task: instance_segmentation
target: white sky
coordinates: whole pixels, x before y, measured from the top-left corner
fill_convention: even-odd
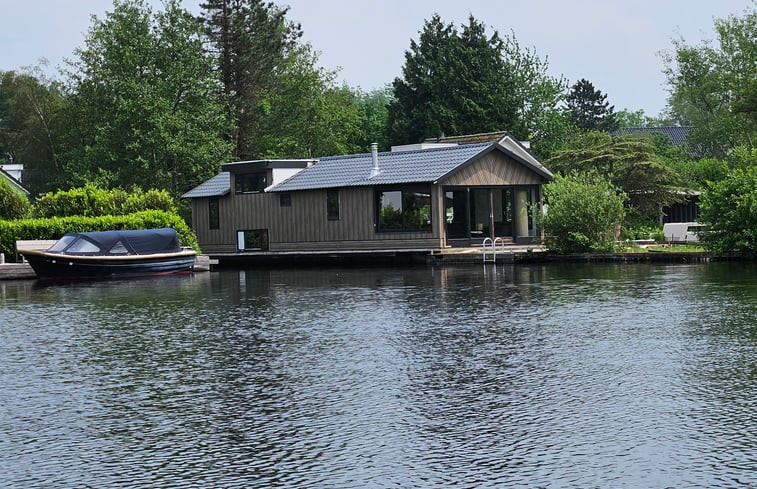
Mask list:
[[[672,48],[671,39],[682,37],[690,44],[698,44],[704,39],[714,39],[713,20],[733,14],[741,16],[746,8],[756,6],[752,0],[487,0],[282,0],[275,3],[292,7],[287,17],[302,24],[305,39],[319,52],[321,65],[328,69],[341,68],[339,80],[367,91],[387,84],[400,74],[411,38],[416,40],[425,20],[438,12],[444,22],[466,23],[469,14],[504,35],[513,31],[522,48],[535,48],[541,58],[548,57],[550,75],[563,75],[572,83],[584,77],[605,94],[616,109],[644,110],[646,115],[655,116],[665,107],[667,94],[662,61],[658,53]],[[0,70],[14,70],[36,64],[40,58],[46,58],[54,68],[61,65],[64,58],[71,58],[74,48],[81,47],[93,13],[101,18],[113,6],[110,0],[0,0]],[[183,0],[183,6],[198,14],[201,0]],[[151,5],[160,6],[160,0],[148,0]]]

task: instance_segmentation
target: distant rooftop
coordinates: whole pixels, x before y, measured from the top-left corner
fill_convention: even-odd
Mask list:
[[[687,140],[687,135],[695,128],[692,126],[657,126],[653,127],[631,127],[619,128],[615,133],[620,134],[662,134],[668,137],[671,145],[678,146],[683,145]]]
[[[505,131],[497,131],[495,132],[480,133],[467,135],[449,136],[442,136],[435,138],[428,138],[423,141],[426,143],[446,143],[469,144],[498,141],[506,135],[509,134]]]

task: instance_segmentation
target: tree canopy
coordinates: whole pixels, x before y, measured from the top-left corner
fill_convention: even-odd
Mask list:
[[[670,87],[669,108],[672,117],[683,125],[692,125],[697,129],[690,137],[691,143],[699,145],[713,157],[726,157],[735,147],[742,146],[754,148],[757,137],[757,41],[757,11],[752,8],[745,10],[743,17],[732,16],[714,21],[718,43],[705,42],[698,46],[690,46],[682,39],[673,40],[674,51],[663,54],[666,78]]]
[[[230,122],[228,138],[233,145],[235,158],[248,160],[262,151],[254,147],[256,139],[263,129],[262,124],[264,97],[281,78],[275,75],[287,65],[287,51],[291,52],[302,33],[299,26],[285,19],[289,7],[282,7],[260,0],[207,0],[201,5],[211,53],[215,60],[220,74],[226,111]]]
[[[0,161],[23,163],[25,167],[24,184],[34,195],[56,188],[63,180],[59,149],[60,134],[63,128],[62,110],[65,103],[59,84],[47,78],[42,72],[42,66],[17,72],[0,72]]]
[[[594,131],[582,134],[545,161],[546,166],[554,171],[566,174],[573,172],[595,172],[608,180],[627,195],[629,204],[634,210],[652,218],[658,217],[661,208],[679,200],[672,185],[677,176],[659,157],[653,140],[647,137],[632,135],[614,136],[601,132]]]
[[[485,25],[470,15],[469,21],[458,30],[453,24],[444,23],[437,14],[425,23],[418,40],[411,40],[410,50],[406,51],[402,75],[393,81],[394,98],[388,106],[387,134],[392,143],[418,142],[429,137],[437,137],[444,134],[467,134],[503,130],[507,130],[520,138],[527,138],[539,116],[555,107],[561,96],[563,82],[546,76],[547,64],[539,59],[534,52],[521,50],[514,36],[502,38],[497,31],[487,36]]]
[[[229,153],[229,147],[222,139],[225,123],[223,108],[217,96],[219,86],[211,59],[204,50],[202,28],[188,12],[180,8],[179,0],[169,0],[164,5],[165,10],[156,14],[140,0],[116,0],[112,11],[103,20],[95,19],[85,41],[85,47],[76,51],[78,60],[71,62],[71,88],[67,146],[65,150],[66,170],[71,186],[94,182],[109,188],[119,186],[167,189],[175,197],[215,174]]]
[[[572,86],[570,92],[566,98],[567,111],[573,123],[582,130],[596,130],[610,132],[618,129],[618,124],[615,118],[614,109],[607,100],[607,95],[594,88],[593,84],[587,80],[581,79]]]

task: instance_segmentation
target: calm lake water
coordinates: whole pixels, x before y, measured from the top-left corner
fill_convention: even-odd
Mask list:
[[[749,264],[712,263],[695,265],[474,266],[439,268],[228,271],[140,280],[41,286],[32,280],[0,283],[0,488],[114,487],[471,488],[488,487],[665,488],[757,487],[757,268]]]

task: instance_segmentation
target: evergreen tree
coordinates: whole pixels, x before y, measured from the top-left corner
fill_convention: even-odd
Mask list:
[[[501,37],[497,31],[487,36],[485,25],[471,16],[468,23],[458,30],[451,24],[445,24],[437,14],[423,25],[418,41],[411,40],[410,49],[406,53],[401,78],[396,78],[393,83],[394,98],[388,105],[387,132],[389,142],[393,144],[417,142],[429,137],[506,130],[519,138],[526,139],[535,136],[548,140],[546,128],[559,124],[553,116],[564,89],[564,81],[546,75],[547,63],[539,59],[535,52],[521,49],[514,36]]]
[[[596,130],[610,132],[616,130],[618,126],[614,116],[614,106],[610,106],[609,102],[606,101],[607,95],[594,88],[593,84],[583,78],[572,86],[571,90],[566,99],[567,109],[574,124],[581,129],[586,130]]]
[[[410,50],[406,52],[402,78],[396,78],[393,83],[395,100],[388,106],[388,136],[393,143],[419,142],[425,138],[434,136],[493,131],[511,127],[515,121],[516,108],[512,93],[508,68],[502,57],[504,43],[496,32],[490,37],[485,36],[485,27],[471,16],[461,34],[452,24],[444,24],[438,15],[434,15],[424,26],[418,41],[412,40]]]
[[[648,218],[657,219],[662,207],[680,201],[673,185],[677,178],[675,173],[658,154],[653,140],[644,136],[630,135],[615,137],[603,132],[589,131],[581,134],[544,162],[547,167],[564,175],[573,172],[594,172],[608,180],[628,196],[628,202],[633,210]]]
[[[257,153],[254,142],[261,129],[261,104],[267,91],[271,90],[277,73],[285,67],[287,50],[293,48],[301,33],[299,26],[286,20],[287,9],[259,0],[207,0],[201,6],[204,10],[204,21],[212,52],[218,65],[228,116],[233,125],[228,138],[234,147],[235,156],[240,159],[250,159]]]

